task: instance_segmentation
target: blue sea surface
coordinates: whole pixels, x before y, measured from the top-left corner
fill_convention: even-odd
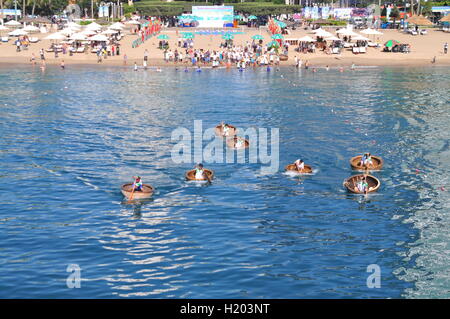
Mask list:
[[[336,69],[314,73],[292,68],[244,70],[205,69],[201,72],[183,72],[169,67],[159,73],[152,70],[134,72],[132,68],[75,66],[68,65],[65,70],[49,66],[45,71],[29,66],[2,66],[0,75],[0,298],[416,298],[450,298],[450,292],[450,107],[450,69],[445,67],[413,68],[361,68],[341,73]],[[170,138],[176,128],[187,128],[194,135],[194,120],[201,120],[204,129],[213,127],[224,121],[242,128],[279,128],[279,172],[263,175],[260,163],[206,163],[216,174],[211,186],[185,182],[184,175],[195,163],[175,163],[170,154],[177,142]],[[348,159],[367,151],[384,158],[384,170],[372,173],[383,183],[379,191],[366,197],[348,194],[341,183],[352,174]],[[137,174],[157,189],[153,199],[127,204],[119,188]],[[301,157],[316,170],[314,174],[301,177],[286,176],[284,166]],[[81,288],[69,288],[67,267],[74,263],[81,268]],[[381,288],[369,288],[367,266],[377,264],[381,271]]]

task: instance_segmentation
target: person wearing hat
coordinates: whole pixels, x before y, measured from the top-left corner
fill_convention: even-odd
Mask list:
[[[140,176],[133,176],[134,181],[133,185],[133,189],[136,191],[142,191],[142,187],[143,185],[142,180]]]

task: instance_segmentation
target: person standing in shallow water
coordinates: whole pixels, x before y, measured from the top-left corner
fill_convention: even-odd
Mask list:
[[[444,45],[444,54],[447,54],[448,50],[448,45],[447,41]]]

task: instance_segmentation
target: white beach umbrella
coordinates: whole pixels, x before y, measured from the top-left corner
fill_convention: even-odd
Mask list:
[[[20,36],[27,35],[28,33],[28,32],[22,29],[17,29],[11,32],[9,32],[9,35],[12,36]]]
[[[0,31],[7,31],[10,29],[0,24]]]
[[[119,32],[118,31],[109,29],[106,30],[101,33],[107,35],[111,34],[115,34]]]
[[[298,39],[299,42],[315,42],[317,41],[309,36],[305,36],[303,37]]]
[[[96,35],[88,39],[91,41],[108,41],[108,39],[105,35],[99,34]]]
[[[126,27],[125,26],[125,25],[119,22],[117,22],[113,24],[108,28],[110,29],[117,30],[121,30]]]
[[[68,24],[67,22],[67,27],[70,28],[81,28],[81,25],[78,24],[74,22],[69,22]]]
[[[69,28],[66,28],[58,32],[64,35],[70,35],[76,33],[77,31],[73,29]]]
[[[126,24],[135,25],[140,25],[140,22],[135,20],[130,20],[126,22]]]
[[[6,26],[17,27],[21,26],[21,23],[14,20],[11,20],[5,23]]]
[[[341,29],[337,31],[336,32],[336,33],[346,36],[357,36],[358,34],[349,29]]]
[[[85,30],[81,31],[81,33],[87,36],[91,36],[97,34],[97,32],[93,30]]]
[[[65,40],[66,38],[67,37],[63,34],[59,32],[58,32],[51,34],[44,38],[44,39],[49,40]]]
[[[383,33],[378,31],[374,29],[367,28],[367,29],[362,30],[361,32],[362,34],[371,35],[382,35]]]
[[[321,37],[330,37],[334,35],[322,29],[314,34],[316,35],[314,36]]]
[[[70,36],[70,39],[74,40],[79,41],[87,40],[87,36],[85,34],[81,33],[75,33]]]
[[[358,35],[354,37],[353,36],[352,40],[358,41],[362,40],[360,41],[368,41],[369,39],[361,35]]]
[[[102,26],[95,22],[91,22],[93,23],[88,24],[86,28],[86,29],[91,30],[97,30],[102,28]]]
[[[24,26],[23,30],[29,32],[40,32],[40,28],[36,27],[36,26],[29,25],[25,27]]]
[[[338,41],[342,39],[339,39],[339,38],[335,36],[333,36],[325,38],[326,41]]]

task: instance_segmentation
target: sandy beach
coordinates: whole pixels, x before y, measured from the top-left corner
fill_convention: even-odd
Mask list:
[[[349,49],[344,49],[341,54],[330,55],[318,50],[314,53],[299,53],[294,51],[292,45],[289,51],[289,60],[280,62],[282,66],[292,66],[296,56],[304,61],[308,60],[311,66],[348,66],[352,64],[366,66],[420,66],[431,65],[432,58],[436,57],[435,65],[450,65],[450,54],[444,54],[443,49],[445,42],[450,42],[450,33],[445,33],[439,30],[429,29],[427,35],[410,35],[397,30],[380,30],[384,34],[377,36],[366,36],[382,46],[387,41],[392,39],[411,45],[411,53],[398,53],[382,52],[382,47],[378,48],[369,47],[366,54],[355,54]],[[158,48],[159,40],[154,36],[136,48],[132,48],[132,42],[139,37],[125,30],[125,37],[120,41],[121,47],[121,56],[109,56],[100,63],[97,62],[97,56],[92,53],[74,53],[73,56],[60,53],[57,59],[51,51],[45,54],[47,64],[60,64],[63,59],[66,65],[81,64],[124,65],[124,54],[127,54],[127,65],[133,65],[135,61],[138,65],[142,65],[144,50],[148,50],[149,54],[148,67],[155,66],[173,65],[173,63],[166,63],[163,59],[163,51]],[[50,47],[52,41],[42,39],[49,34],[31,34],[42,40],[37,43],[31,43],[27,50],[17,52],[14,43],[15,38],[11,37],[9,43],[0,43],[0,64],[30,63],[30,57],[34,54],[39,64],[39,49],[46,49]],[[194,41],[194,49],[219,50],[220,43],[223,41],[221,35],[196,35]],[[235,45],[245,44],[247,41],[251,42],[252,35],[261,34],[264,38],[264,43],[270,42],[270,34],[265,30],[243,27],[235,30],[245,33],[235,35],[234,41]],[[161,33],[169,36],[170,49],[174,50],[177,46],[178,32],[187,31],[195,32],[196,30],[178,29],[162,29]],[[299,29],[291,32],[284,38],[299,38],[307,35],[314,36],[308,30]],[[324,29],[334,34],[334,29],[325,27]]]

